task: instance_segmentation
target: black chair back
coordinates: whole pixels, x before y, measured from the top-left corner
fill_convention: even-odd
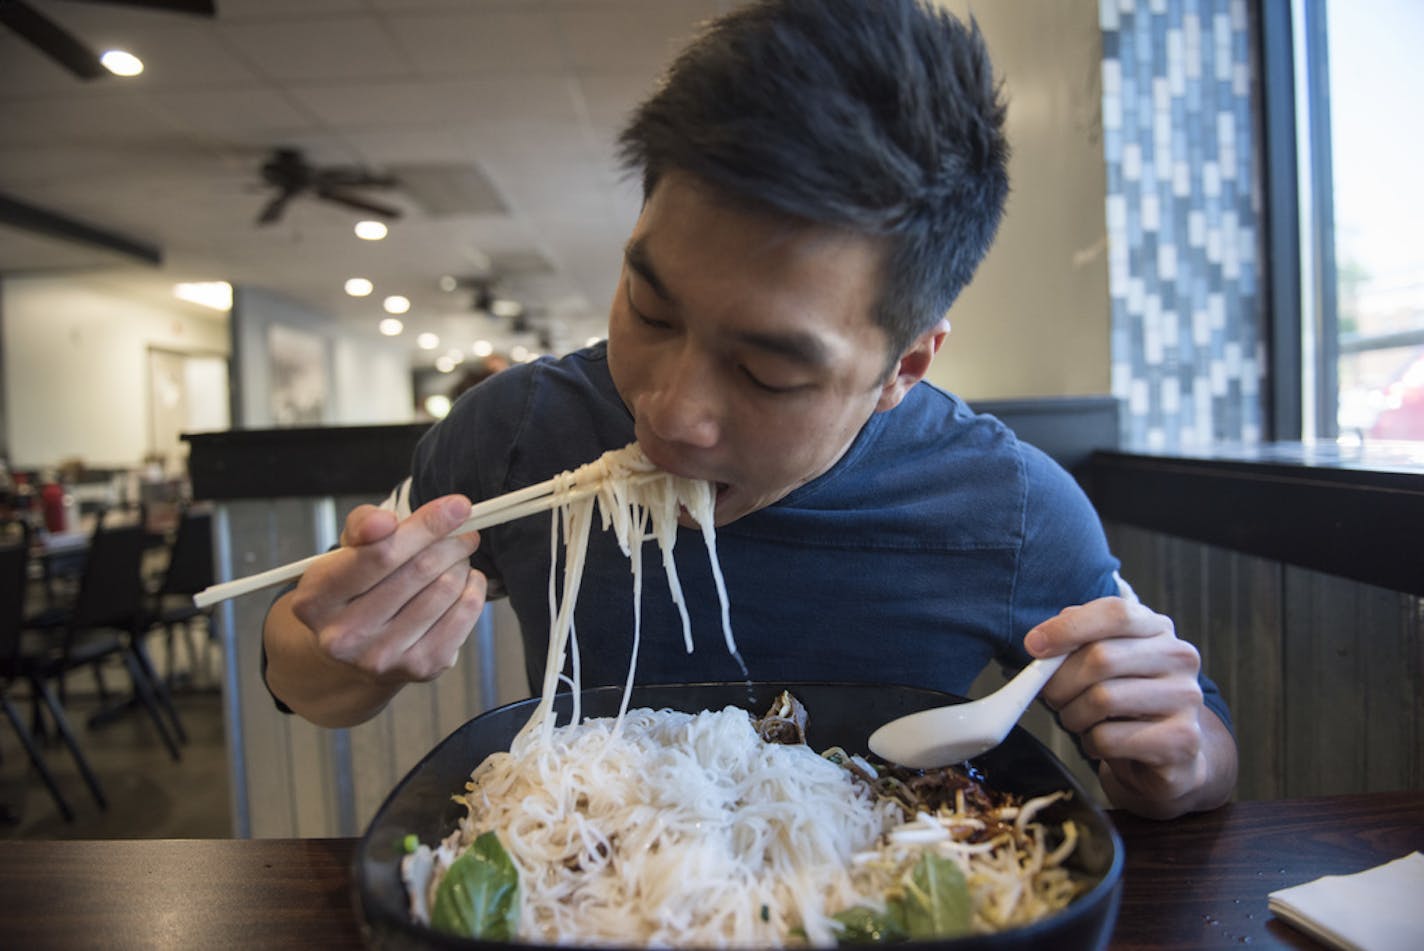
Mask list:
[[[0,545],[0,676],[9,677],[14,676],[18,668],[21,632],[23,628],[25,596],[28,580],[28,546],[23,543]]]
[[[140,622],[144,609],[144,591],[142,579],[142,565],[146,538],[141,525],[102,529],[93,534],[75,605],[71,629],[113,627],[133,631]]]
[[[210,511],[187,509],[181,516],[170,554],[169,564],[159,593],[165,595],[172,594],[193,595],[214,584],[214,570],[212,536],[212,515]]]

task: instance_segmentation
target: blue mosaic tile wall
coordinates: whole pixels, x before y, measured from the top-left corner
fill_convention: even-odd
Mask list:
[[[1112,317],[1112,390],[1124,405],[1122,436],[1126,447],[1186,449],[1219,440],[1252,443],[1260,441],[1262,376],[1266,366],[1258,253],[1260,220],[1253,96],[1255,72],[1246,0],[1099,0],[1103,48],[1103,123],[1107,173],[1107,216]]]

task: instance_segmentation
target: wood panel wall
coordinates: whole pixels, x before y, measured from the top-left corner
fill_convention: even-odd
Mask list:
[[[1424,599],[1144,529],[1108,523],[1108,536],[1128,578],[1145,602],[1174,618],[1179,635],[1197,645],[1206,671],[1221,688],[1231,707],[1241,758],[1239,799],[1264,799],[1385,790],[1424,789]]]
[[[1106,527],[1114,551],[1123,562],[1123,572],[1145,603],[1175,619],[1178,635],[1198,646],[1206,673],[1219,685],[1230,706],[1241,759],[1236,799],[1257,800],[1359,792],[1424,789],[1424,599],[1141,528],[1110,523]],[[1022,725],[1051,748],[1099,799],[1103,798],[1095,777],[1069,737],[1040,704],[1026,714]],[[1005,681],[1001,672],[992,669],[978,679],[970,695],[980,697]]]

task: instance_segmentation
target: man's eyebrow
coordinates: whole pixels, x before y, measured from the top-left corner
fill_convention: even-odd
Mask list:
[[[736,337],[748,345],[810,367],[817,368],[826,366],[830,360],[830,354],[823,341],[813,334],[798,332],[783,333],[751,331],[737,333]]]
[[[675,299],[658,276],[649,258],[642,239],[636,239],[626,244],[624,255],[626,266],[633,271],[650,286],[657,296],[666,302],[673,303]]]

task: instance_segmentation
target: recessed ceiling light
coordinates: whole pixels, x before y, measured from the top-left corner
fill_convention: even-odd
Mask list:
[[[457,364],[447,353],[435,358],[434,365],[439,372],[447,374],[453,372]]]
[[[383,302],[383,307],[388,313],[397,315],[406,313],[410,310],[411,304],[408,298],[401,295],[392,295],[385,298]]]
[[[371,220],[357,222],[354,229],[356,236],[361,239],[374,241],[384,239],[388,232],[388,228],[383,222]]]
[[[126,51],[118,49],[114,49],[104,52],[100,57],[100,63],[113,74],[124,77],[130,77],[142,74],[144,67],[142,61],[134,55]]]
[[[188,282],[174,285],[173,292],[177,298],[218,311],[230,311],[232,306],[232,287],[228,282],[220,281],[210,282]]]
[[[517,362],[525,362],[531,358],[531,351],[522,345],[516,345],[510,349],[510,358]]]
[[[490,313],[499,318],[511,318],[520,316],[525,308],[518,302],[513,300],[500,298],[493,301],[489,307]]]
[[[373,284],[369,279],[358,277],[353,277],[346,281],[344,287],[347,294],[354,297],[365,297],[372,293],[373,289]]]
[[[441,290],[448,293],[456,290],[458,286],[458,282],[455,277],[448,275],[444,275],[439,280],[439,286]]]
[[[476,341],[472,347],[472,351],[475,356],[482,357],[490,356],[493,352],[494,348],[490,341],[481,339]]]
[[[462,350],[456,348],[452,348],[446,352],[446,356],[455,364],[462,363],[465,359],[465,355]]]
[[[424,350],[432,350],[438,348],[440,341],[438,335],[428,332],[420,334],[417,338],[417,345]]]
[[[445,394],[432,394],[425,399],[424,407],[431,416],[437,419],[443,418],[448,414],[451,407],[451,399]]]
[[[393,317],[388,317],[380,321],[378,328],[381,334],[388,336],[395,336],[399,335],[403,332],[404,326],[402,321]]]

